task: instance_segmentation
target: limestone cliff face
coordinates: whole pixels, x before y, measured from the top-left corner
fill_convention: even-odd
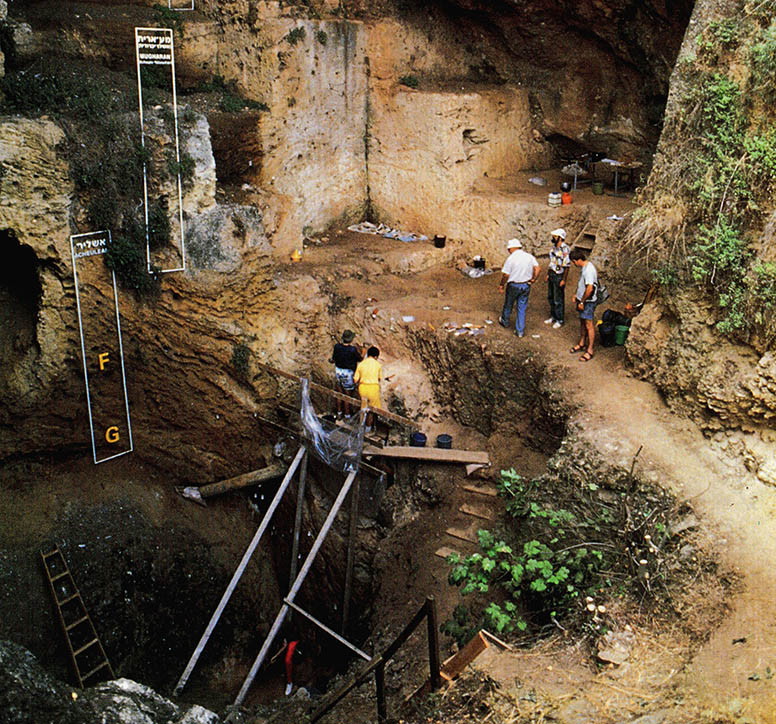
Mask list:
[[[56,382],[66,376],[76,358],[77,326],[72,285],[66,282],[71,266],[68,240],[70,233],[70,211],[73,189],[68,166],[55,149],[65,139],[61,129],[50,120],[2,119],[0,123],[0,161],[3,171],[0,181],[0,231],[3,235],[2,249],[12,270],[6,266],[6,276],[24,281],[21,285],[10,285],[3,290],[2,309],[0,396],[4,399],[0,451],[10,452],[15,427],[11,421],[10,410],[27,414],[56,392]],[[22,248],[31,253],[24,256]]]
[[[266,451],[250,432],[262,400],[232,363],[235,346],[245,343],[264,358],[292,368],[307,358],[316,337],[328,346],[326,303],[314,278],[285,283],[283,269],[265,232],[260,211],[240,205],[214,205],[213,161],[206,124],[200,120],[186,137],[186,146],[194,153],[198,172],[182,200],[190,259],[187,273],[166,275],[160,295],[142,301],[120,289],[119,299],[129,398],[139,458],[175,468],[180,480],[211,480],[244,466],[259,466]],[[61,152],[62,132],[52,121],[5,119],[0,125],[3,170],[0,224],[2,247],[14,269],[2,277],[3,363],[0,373],[0,457],[7,461],[46,451],[87,450],[89,435],[69,234],[79,230],[71,212],[74,194],[68,165]],[[110,338],[108,318],[84,320],[97,326],[96,335]],[[110,276],[106,268],[102,281],[92,281],[111,301]]]
[[[392,223],[405,223],[425,231],[481,241],[504,233],[512,222],[493,224],[493,218],[521,215],[518,210],[482,197],[475,182],[553,164],[560,155],[595,149],[617,156],[648,157],[657,136],[668,74],[690,10],[688,1],[669,7],[656,3],[576,3],[572,9],[549,3],[481,3],[467,0],[453,3],[311,2],[305,8],[287,3],[201,0],[195,13],[181,13],[182,29],[176,32],[176,65],[181,91],[218,76],[268,109],[247,122],[222,116],[212,126],[228,136],[214,139],[220,180],[249,185],[246,201],[262,209],[266,230],[276,248],[289,254],[305,231],[317,232],[336,219],[356,219],[369,211]],[[131,73],[134,66],[131,26],[157,24],[148,1],[119,12],[92,1],[88,14],[63,15],[43,0],[24,9],[18,23],[29,30],[20,43],[21,57],[33,57],[44,49],[96,60]],[[417,92],[400,83],[401,78],[419,81]]]
[[[670,403],[684,410],[715,437],[735,436],[736,446],[724,440],[724,449],[735,454],[766,483],[776,484],[774,471],[776,391],[772,332],[768,332],[768,310],[773,303],[772,294],[764,285],[758,299],[747,299],[746,287],[757,274],[756,265],[773,261],[773,221],[776,202],[768,173],[762,182],[746,181],[758,202],[747,211],[746,224],[740,231],[744,251],[737,262],[733,277],[742,294],[722,304],[717,288],[726,282],[721,273],[704,287],[687,283],[683,291],[667,286],[654,304],[635,319],[626,350],[637,372],[660,387]],[[671,258],[671,245],[677,243],[685,260],[702,245],[702,226],[713,227],[721,218],[737,222],[730,194],[714,201],[713,215],[703,218],[699,198],[715,192],[697,186],[698,178],[685,174],[677,177],[677,158],[692,158],[685,142],[688,132],[683,120],[693,115],[690,98],[698,91],[706,74],[740,83],[749,90],[744,103],[734,105],[749,114],[746,126],[754,130],[773,121],[770,112],[757,96],[762,87],[746,85],[752,77],[752,38],[757,38],[756,11],[725,0],[705,0],[696,4],[671,82],[665,130],[659,144],[654,169],[644,193],[642,222],[648,231],[642,243],[651,250],[650,264],[669,269],[677,257]],[[715,28],[736,26],[736,41],[727,46],[715,36]],[[706,177],[731,185],[736,175],[710,168]],[[726,333],[719,324],[726,313],[746,317]],[[713,146],[713,128],[698,134]],[[750,157],[741,158],[741,166],[750,166]],[[772,17],[767,17],[759,27],[765,27]],[[729,150],[723,146],[720,157]]]

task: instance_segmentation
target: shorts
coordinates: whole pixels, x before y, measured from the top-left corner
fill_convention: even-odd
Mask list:
[[[372,384],[360,383],[358,389],[362,404],[362,408],[368,406],[377,409],[382,409],[380,397],[380,384]]]
[[[596,302],[585,301],[583,306],[583,310],[579,312],[579,318],[582,320],[593,320],[596,306]]]
[[[355,388],[354,375],[354,370],[336,367],[335,368],[335,377],[338,385],[343,389],[347,391],[351,391]]]

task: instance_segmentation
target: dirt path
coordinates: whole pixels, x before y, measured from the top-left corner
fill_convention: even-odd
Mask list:
[[[598,349],[594,360],[584,364],[567,352],[578,336],[578,322],[572,309],[567,310],[567,325],[556,331],[541,323],[547,312],[544,284],[538,283],[530,298],[526,338],[517,339],[512,332],[490,324],[481,340],[486,345],[497,336],[509,340],[508,344],[527,346],[556,361],[566,378],[565,388],[569,397],[582,405],[573,420],[598,447],[627,468],[640,448],[637,465],[652,480],[671,489],[681,501],[686,499],[716,535],[726,558],[725,563],[742,577],[743,589],[731,603],[732,613],[682,672],[673,667],[665,680],[690,702],[730,716],[747,716],[761,722],[776,721],[776,684],[769,678],[776,667],[776,565],[776,492],[715,457],[695,425],[671,413],[653,386],[629,376],[622,348]],[[362,302],[367,326],[369,321],[367,297],[379,299],[380,312],[398,319],[411,313],[416,320],[407,326],[429,324],[439,330],[446,321],[481,323],[486,319],[497,320],[502,300],[497,290],[499,273],[477,280],[469,280],[447,264],[410,277],[391,275],[371,276],[368,282],[349,279],[345,284],[357,307]],[[621,308],[626,300],[613,298],[606,306]],[[577,271],[573,269],[569,289],[576,288]],[[675,661],[664,661],[666,669]]]

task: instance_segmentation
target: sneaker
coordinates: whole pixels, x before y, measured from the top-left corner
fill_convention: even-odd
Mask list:
[[[555,319],[551,317],[544,320],[544,324],[548,324],[546,325],[553,324],[555,321]]]
[[[508,324],[504,323],[500,318],[498,321],[499,325],[505,328],[509,327],[508,326]]]
[[[523,338],[525,334],[515,331],[515,335],[519,338]]]
[[[557,321],[552,325],[552,326],[553,329],[557,329],[563,326],[563,322]]]

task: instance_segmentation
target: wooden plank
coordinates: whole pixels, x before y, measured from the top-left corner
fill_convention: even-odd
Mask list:
[[[506,650],[510,652],[514,650],[513,646],[503,641],[485,629],[481,629],[480,633],[489,641],[492,642]]]
[[[370,407],[365,409],[367,409],[379,417],[414,430],[418,427],[416,423],[402,416],[380,409]],[[332,397],[352,404],[359,402],[353,398],[335,391],[311,381],[308,384],[311,390],[316,390]],[[289,379],[301,384],[302,378],[296,375],[260,362],[256,362],[257,366],[269,372]]]
[[[473,526],[467,529],[452,527],[446,529],[446,533],[451,536],[458,539],[474,543],[480,543],[476,533],[477,533],[478,526]]]
[[[495,487],[486,485],[486,486],[463,485],[463,489],[469,492],[486,496],[491,497],[498,497],[498,491]]]
[[[271,479],[284,476],[287,470],[287,465],[280,463],[275,463],[266,467],[224,480],[199,487],[199,492],[201,497],[206,498],[232,490],[247,487],[261,483]]]
[[[489,521],[493,519],[493,515],[491,511],[482,507],[480,507],[468,504],[464,504],[459,507],[460,512],[470,516]]]
[[[441,557],[439,558],[447,559],[449,555],[454,554],[460,554],[459,552],[449,547],[443,546],[435,551],[435,555]]]
[[[491,646],[485,636],[479,631],[464,647],[455,654],[447,659],[442,665],[440,672],[441,678],[448,682],[453,680],[471,663],[484,651]],[[429,679],[423,684],[405,699],[405,703],[419,696],[427,695],[431,690],[431,683]]]
[[[490,646],[485,636],[479,631],[466,645],[454,655],[446,660],[442,666],[442,670],[446,675],[452,679],[456,677],[473,661],[484,651]]]
[[[490,464],[489,455],[486,451],[469,451],[465,450],[404,446],[386,446],[381,449],[365,444],[363,454],[398,459],[414,459],[438,462]]]

